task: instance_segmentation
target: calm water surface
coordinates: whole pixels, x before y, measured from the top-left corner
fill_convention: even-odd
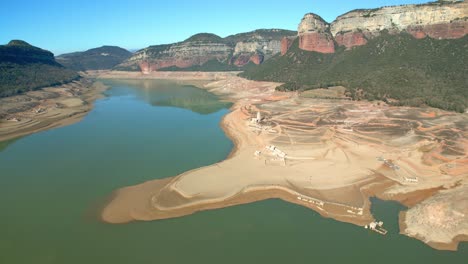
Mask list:
[[[403,208],[395,203],[376,200],[373,210],[385,223],[391,234],[384,237],[355,226],[323,218],[313,211],[277,200],[272,200],[213,211],[203,212],[177,219],[116,225],[102,223],[97,220],[97,209],[114,189],[158,178],[173,176],[188,170],[223,160],[230,152],[232,145],[219,126],[222,116],[228,112],[229,105],[220,101],[213,95],[194,87],[159,81],[107,81],[111,87],[106,98],[96,102],[95,107],[80,123],[36,134],[12,141],[0,143],[0,263],[258,263],[466,263],[468,256],[468,244],[462,244],[458,252],[444,252],[433,250],[419,241],[398,235],[397,214]]]

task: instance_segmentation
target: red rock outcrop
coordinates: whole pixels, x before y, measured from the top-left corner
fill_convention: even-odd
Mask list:
[[[333,37],[329,29],[329,24],[326,22],[319,16],[315,14],[310,13],[305,15],[298,27],[299,44],[299,48],[308,51],[313,51],[323,53],[335,53],[335,45]]]
[[[281,51],[281,41],[283,37],[294,37],[296,32],[287,30],[275,29],[262,29],[250,32],[233,35],[223,38],[213,34],[205,33],[197,34],[181,42],[171,44],[151,46],[135,53],[128,59],[117,66],[117,68],[125,70],[135,70],[140,69],[143,73],[147,73],[169,67],[187,68],[193,66],[206,64],[206,62],[216,60],[222,64],[236,65],[240,67],[250,63],[260,64],[264,61],[272,57]]]
[[[335,36],[335,40],[338,45],[340,46],[344,46],[348,49],[349,49],[356,46],[361,46],[367,44],[367,40],[363,33],[361,32],[348,32],[346,33],[339,33]]]
[[[257,65],[261,64],[263,62],[264,58],[265,57],[261,54],[256,54],[250,57],[250,61]]]
[[[405,30],[415,37],[419,39],[428,36],[435,39],[455,39],[463,37],[468,33],[468,22],[461,20],[459,21],[454,21],[450,23],[445,23],[421,26],[421,25],[410,26]]]
[[[281,42],[281,54],[282,56],[286,54],[289,49],[292,45],[296,37],[284,37]]]
[[[332,37],[328,35],[319,33],[309,33],[303,35],[299,37],[299,46],[302,50],[319,52],[320,53],[334,53],[335,51],[334,42]]]
[[[455,39],[464,37],[468,32],[468,4],[463,1],[450,1],[448,2],[431,3],[420,5],[411,5],[393,6],[374,9],[358,10],[352,11],[340,16],[333,22],[329,24],[323,20],[320,16],[313,14],[306,14],[299,25],[298,29],[299,43],[299,48],[309,51],[314,51],[322,53],[334,53],[334,41],[339,46],[343,46],[349,49],[367,44],[368,40],[379,35],[382,30],[386,30],[391,34],[399,34],[406,31],[418,39],[427,37],[438,39]],[[286,39],[282,45],[282,54],[286,54],[288,43]]]
[[[468,4],[464,1],[444,1],[418,5],[393,6],[374,9],[360,9],[349,12],[338,17],[333,23],[329,24],[318,15],[310,13],[305,15],[298,27],[299,48],[308,51],[323,53],[335,53],[335,45],[345,47],[349,49],[367,44],[368,40],[380,35],[384,29],[391,34],[399,34],[406,31],[418,39],[428,37],[436,39],[454,39],[464,37],[468,32]],[[222,63],[236,65],[240,67],[251,62],[259,64],[280,52],[283,56],[292,45],[296,37],[291,35],[292,31],[274,30],[260,30],[230,36],[223,39],[213,34],[198,34],[182,42],[166,45],[151,46],[138,52],[118,66],[133,70],[139,67],[144,73],[173,66],[185,68],[195,65],[201,65],[211,60],[217,60]]]
[[[144,74],[148,74],[155,70],[155,69],[152,68],[150,63],[147,61],[143,61],[139,63],[139,67],[142,73]]]
[[[240,67],[241,67],[248,64],[250,62],[252,62],[257,65],[263,63],[264,59],[264,55],[262,54],[257,53],[255,54],[240,54],[235,56],[231,58],[230,64],[233,65]]]
[[[248,54],[242,54],[235,57],[232,57],[231,60],[230,64],[232,65],[239,66],[237,67],[243,66],[249,63],[250,59],[250,55]]]
[[[431,3],[419,5],[412,5],[392,6],[375,9],[363,9],[352,11],[338,17],[330,26],[330,30],[335,38],[338,45],[349,48],[366,44],[367,40],[379,35],[382,30],[387,30],[392,34],[398,34],[402,32],[407,32],[419,39],[427,37],[438,39],[454,39],[464,37],[467,33],[468,24],[467,20],[468,14],[468,4],[463,1],[449,1],[445,2]]]

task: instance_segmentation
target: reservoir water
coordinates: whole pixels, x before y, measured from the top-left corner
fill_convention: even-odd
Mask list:
[[[352,225],[323,218],[311,210],[277,200],[271,200],[212,211],[201,212],[183,218],[118,225],[104,224],[97,219],[98,209],[114,189],[154,179],[173,176],[188,170],[218,162],[227,157],[232,148],[232,144],[219,126],[222,117],[228,112],[229,104],[219,101],[216,96],[195,87],[168,82],[167,81],[105,81],[111,88],[106,93],[106,97],[96,102],[94,108],[80,123],[39,133],[7,142],[0,142],[0,263],[58,263],[63,264],[88,263],[337,263],[465,263],[468,258],[468,243],[461,244],[458,252],[436,251],[419,241],[398,234],[397,216],[402,207],[396,203],[374,200],[373,210],[390,231],[386,237]]]

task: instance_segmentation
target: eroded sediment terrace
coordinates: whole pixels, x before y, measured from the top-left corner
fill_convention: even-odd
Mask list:
[[[458,240],[468,233],[468,200],[462,196],[468,185],[467,132],[468,118],[466,114],[452,113],[430,108],[391,107],[370,102],[356,102],[345,100],[326,100],[306,98],[300,94],[275,92],[276,83],[254,82],[232,76],[212,82],[202,87],[235,103],[230,112],[221,122],[225,131],[235,143],[235,148],[228,159],[217,164],[193,170],[171,178],[152,181],[118,190],[111,201],[102,212],[102,220],[113,223],[123,223],[135,220],[152,220],[183,216],[197,211],[218,208],[272,198],[278,198],[310,208],[325,216],[360,225],[365,225],[374,220],[370,212],[369,195],[400,201],[413,207],[402,220],[403,232],[421,239],[437,248],[456,249]],[[432,198],[439,202],[449,197],[450,201],[444,208],[448,213],[429,216],[430,210],[426,209]],[[449,221],[454,217],[462,224],[448,226],[440,225],[438,233],[428,232],[435,222]],[[419,217],[437,217],[440,219],[428,221],[413,221],[416,209]]]

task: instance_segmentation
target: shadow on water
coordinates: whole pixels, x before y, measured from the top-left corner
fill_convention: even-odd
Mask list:
[[[18,137],[16,138],[4,141],[1,141],[0,144],[0,152],[1,152],[5,150],[10,146],[14,144],[14,143],[24,137]]]
[[[171,107],[176,107],[186,109],[196,113],[205,115],[214,113],[230,107],[232,103],[220,101],[217,96],[205,90],[196,87],[192,85],[181,85],[176,89],[174,89],[174,82],[157,80],[120,80],[117,82],[110,80],[103,81],[108,85],[112,86],[115,94],[116,88],[123,87],[122,84],[130,85],[135,88],[135,95],[144,101],[154,106]]]
[[[95,107],[81,122],[68,126],[46,131],[25,137],[17,143],[2,143],[2,149],[9,148],[0,153],[0,206],[2,214],[0,221],[0,263],[74,264],[89,263],[137,264],[144,263],[341,263],[425,263],[465,263],[468,256],[468,243],[463,243],[457,252],[437,251],[417,240],[398,234],[398,212],[405,208],[397,203],[373,199],[373,211],[378,219],[384,221],[390,233],[385,237],[360,227],[325,218],[310,209],[275,199],[217,210],[201,212],[181,218],[116,225],[106,224],[98,220],[99,211],[115,189],[155,179],[174,176],[191,169],[216,163],[227,157],[232,148],[232,144],[219,126],[220,120],[229,110],[223,109],[212,114],[200,114],[214,111],[225,104],[215,102],[216,97],[194,87],[156,81],[131,84],[114,81],[107,93],[108,97],[96,102]]]

